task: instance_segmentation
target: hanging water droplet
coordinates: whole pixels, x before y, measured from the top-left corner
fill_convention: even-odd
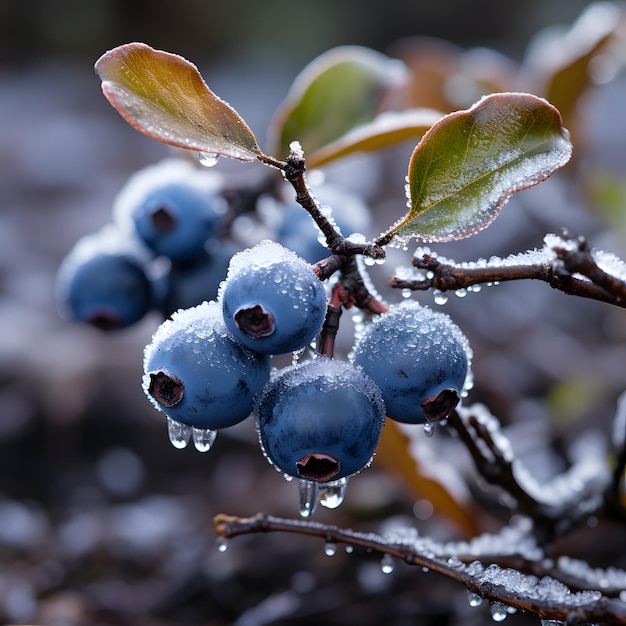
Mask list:
[[[337,550],[337,546],[333,543],[327,542],[324,547],[324,551],[326,555],[327,556],[331,557],[335,555]]]
[[[412,292],[411,289],[406,288],[401,290],[401,294],[403,298],[407,298],[411,297]]]
[[[168,435],[171,443],[176,449],[182,449],[186,447],[191,436],[192,427],[176,421],[168,417],[167,420]]]
[[[541,626],[562,626],[566,623],[559,620],[543,619],[541,621]]]
[[[468,292],[467,289],[463,288],[462,288],[455,291],[455,295],[460,298],[462,298],[466,296]]]
[[[384,265],[386,261],[386,257],[381,257],[383,258],[379,258],[375,259],[375,264],[381,266],[379,265]]]
[[[219,155],[214,153],[200,152],[198,155],[199,163],[205,167],[214,167],[218,163],[219,159]]]
[[[193,427],[192,430],[193,441],[196,449],[201,452],[206,452],[210,450],[217,436],[217,431],[209,429],[204,429]]]
[[[325,483],[319,485],[319,500],[321,505],[330,509],[334,509],[340,506],[344,499],[348,480],[347,476],[338,480]]]
[[[385,574],[391,574],[394,570],[394,564],[393,557],[389,554],[385,554],[381,560],[381,571]]]
[[[508,615],[508,611],[506,606],[502,603],[498,602],[494,602],[491,607],[491,616],[493,621],[500,622],[504,621]]]
[[[222,553],[227,551],[228,545],[228,540],[221,537],[218,537],[216,541],[216,545],[218,552]]]
[[[375,259],[372,258],[368,256],[364,256],[363,259],[365,265],[368,266],[372,266],[376,263]]]
[[[292,475],[285,473],[283,473],[283,477],[285,481],[290,482],[292,481],[294,477]]]
[[[346,544],[345,549],[346,554],[350,554],[353,552],[354,548],[352,545],[347,545]]]
[[[424,433],[427,437],[431,437],[434,433],[434,424],[429,422],[425,423],[423,428],[424,432]]]
[[[317,482],[305,479],[299,479],[299,512],[302,517],[308,517],[313,515],[317,506],[318,498],[318,484]]]
[[[468,600],[470,607],[476,607],[480,606],[483,602],[483,598],[479,595],[475,593],[474,592],[468,591]]]
[[[422,569],[422,572],[427,573],[431,570],[427,567],[424,566],[420,569]]]
[[[448,296],[444,293],[438,290],[433,290],[433,296],[435,304],[440,305],[445,305],[448,301]]]

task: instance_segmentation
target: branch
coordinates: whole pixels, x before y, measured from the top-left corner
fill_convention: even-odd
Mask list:
[[[296,193],[296,200],[312,217],[325,237],[327,245],[333,254],[352,256],[358,254],[370,257],[374,259],[384,259],[386,255],[383,247],[371,242],[355,243],[343,237],[337,230],[335,226],[321,211],[317,202],[311,194],[305,180],[304,173],[306,169],[305,160],[298,146],[294,146],[283,170],[286,180],[291,183]]]
[[[566,235],[562,238],[548,234],[544,249],[531,251],[503,259],[496,257],[471,263],[461,263],[439,258],[427,249],[418,250],[412,260],[413,271],[392,278],[388,283],[395,288],[417,290],[435,289],[441,291],[458,290],[481,284],[495,284],[507,281],[530,279],[545,281],[553,288],[568,294],[596,300],[621,307],[626,307],[626,271],[620,259],[600,250],[590,250],[585,240],[581,238],[573,239]],[[601,267],[601,263],[612,266],[614,274]]]
[[[516,500],[517,510],[535,519],[536,531],[543,543],[552,540],[557,533],[562,535],[584,522],[592,515],[597,513],[604,506],[604,494],[611,484],[612,475],[606,461],[606,450],[604,444],[589,436],[580,444],[585,448],[578,451],[578,461],[572,464],[569,470],[545,484],[539,484],[519,460],[515,459],[508,440],[501,430],[498,420],[482,404],[460,407],[449,415],[448,424],[455,430],[473,458],[477,470],[486,481],[504,490]]]
[[[626,625],[626,602],[604,596],[597,590],[573,592],[562,583],[548,576],[542,578],[492,564],[486,567],[471,554],[467,563],[457,556],[436,556],[432,549],[436,542],[427,542],[424,548],[414,541],[400,541],[388,540],[373,533],[362,533],[314,522],[279,518],[262,514],[249,518],[240,518],[219,514],[214,519],[214,530],[223,541],[242,535],[275,532],[287,532],[318,537],[329,543],[342,543],[393,556],[408,564],[439,573],[461,584],[478,597],[493,603],[492,610],[500,605],[509,606],[535,615],[544,620],[557,620],[573,624],[595,622]]]

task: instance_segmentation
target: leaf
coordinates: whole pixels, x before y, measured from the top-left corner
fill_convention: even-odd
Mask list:
[[[239,115],[231,106],[219,98],[207,87],[195,65],[180,56],[154,49],[142,43],[130,43],[108,51],[95,63],[95,69],[102,81],[103,93],[112,105],[129,124],[142,133],[169,145],[210,154],[218,154],[245,161],[252,161],[262,154],[252,132]]]
[[[399,85],[405,78],[405,68],[401,61],[395,60],[368,48],[357,46],[342,46],[332,49],[313,60],[296,78],[286,98],[279,107],[270,129],[270,145],[275,156],[289,153],[289,144],[295,140],[299,141],[307,156],[322,147],[336,140],[358,126],[372,121],[382,109],[384,101],[390,90]]]
[[[425,242],[444,242],[466,237],[488,226],[495,218],[503,205],[512,194],[543,181],[570,159],[572,147],[557,109],[542,99],[525,93],[501,93],[487,96],[469,109],[447,115],[434,125],[423,137],[410,158],[408,177],[409,212],[382,237],[389,239],[393,236],[414,237]]]
[[[441,118],[444,114],[428,109],[411,109],[402,111],[389,111],[379,114],[372,122],[358,126],[336,140],[310,153],[307,158],[308,167],[317,167],[339,158],[358,152],[378,150],[412,138],[420,137],[436,122]]]

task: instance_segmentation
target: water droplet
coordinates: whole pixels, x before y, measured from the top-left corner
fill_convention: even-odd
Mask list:
[[[168,435],[171,443],[176,449],[182,449],[186,447],[191,436],[192,428],[189,426],[176,421],[168,417],[167,420]]]
[[[474,592],[468,591],[468,600],[470,607],[476,607],[480,606],[483,602],[483,598],[479,595],[475,593]]]
[[[498,602],[494,602],[491,607],[491,616],[493,621],[500,622],[504,621],[508,615],[508,611],[506,606],[502,603]]]
[[[370,267],[374,265],[376,263],[375,259],[372,258],[367,256],[364,256],[363,259],[365,265]]]
[[[541,622],[541,626],[562,626],[566,623],[558,620],[542,619]]]
[[[385,574],[391,574],[394,570],[394,562],[393,557],[389,554],[385,554],[381,560],[381,571]]]
[[[283,477],[285,481],[290,482],[292,481],[294,477],[292,475],[285,473],[283,473]]]
[[[337,546],[333,543],[327,542],[324,547],[324,551],[326,555],[327,556],[331,557],[335,555],[337,550]]]
[[[214,167],[218,163],[219,159],[219,155],[214,153],[200,152],[198,155],[199,163],[205,167]]]
[[[218,537],[216,541],[216,545],[218,552],[222,553],[227,551],[228,545],[228,540],[221,537]]]
[[[455,295],[460,298],[462,298],[466,296],[468,292],[467,289],[463,288],[462,288],[455,291]]]
[[[354,549],[355,548],[351,545],[347,545],[346,544],[345,549],[346,554],[349,554],[353,553]]]
[[[299,512],[302,517],[309,517],[315,512],[318,500],[318,484],[317,482],[305,479],[299,479]]]
[[[438,290],[433,290],[433,295],[435,304],[440,305],[445,305],[448,301],[448,296],[444,293]]]
[[[206,452],[210,450],[217,436],[217,431],[209,429],[204,429],[193,427],[192,432],[194,445],[197,450],[201,452]]]
[[[401,294],[403,298],[407,298],[411,297],[412,292],[411,289],[406,288],[401,290]]]
[[[380,266],[385,264],[386,260],[386,257],[382,257],[382,258],[375,259],[375,264]]]
[[[344,478],[334,481],[322,484],[319,487],[319,500],[321,505],[327,508],[332,509],[338,508],[342,503],[344,499],[348,480],[346,476]]]
[[[427,573],[431,570],[429,568],[424,566],[423,568],[422,566],[422,572]]]
[[[434,433],[434,424],[432,423],[425,423],[423,429],[424,429],[424,433],[427,437],[431,437]]]

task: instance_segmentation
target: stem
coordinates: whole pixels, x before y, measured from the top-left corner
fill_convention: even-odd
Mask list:
[[[463,289],[475,284],[494,283],[517,280],[533,279],[545,281],[553,288],[568,294],[595,300],[621,307],[626,307],[626,284],[617,278],[608,274],[599,268],[592,258],[592,267],[587,257],[578,255],[568,250],[563,250],[557,261],[536,264],[502,265],[483,267],[465,267],[452,262],[441,262],[432,256],[426,254],[421,257],[414,257],[411,262],[415,267],[432,272],[432,277],[416,280],[407,280],[394,277],[388,282],[392,287],[401,289],[422,290],[436,289],[442,291]],[[588,280],[576,277],[575,273],[587,276]]]
[[[354,255],[359,254],[378,259],[386,258],[385,251],[382,247],[370,242],[359,244],[351,242],[343,237],[321,211],[316,201],[310,193],[304,177],[306,167],[304,158],[298,155],[290,154],[283,170],[286,180],[291,183],[296,193],[296,200],[312,217],[325,237],[327,245],[334,254],[345,255]]]
[[[222,539],[230,539],[243,535],[274,532],[286,532],[321,538],[327,542],[346,544],[394,556],[408,564],[418,566],[443,575],[466,586],[468,590],[491,602],[499,602],[535,615],[546,620],[558,620],[572,624],[595,622],[626,625],[626,603],[605,596],[569,605],[565,602],[560,603],[548,594],[544,598],[524,590],[520,591],[497,580],[491,581],[482,567],[473,568],[465,564],[462,558],[435,557],[430,550],[422,550],[410,544],[392,542],[372,533],[361,533],[315,522],[280,518],[259,513],[251,518],[242,518],[220,514],[213,519],[215,531]],[[476,557],[471,555],[464,560],[473,564],[477,562]],[[527,570],[537,569],[538,563],[530,562]]]

